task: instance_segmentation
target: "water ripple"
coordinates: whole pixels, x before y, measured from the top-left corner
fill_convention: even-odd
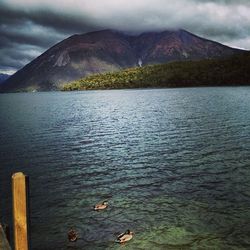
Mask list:
[[[250,92],[248,87],[242,88],[192,88],[184,89],[97,91],[62,93],[14,94],[2,95],[0,101],[1,108],[0,113],[1,157],[0,180],[1,190],[6,189],[1,198],[1,204],[5,204],[1,219],[11,223],[10,175],[16,171],[23,171],[30,176],[31,198],[31,229],[32,249],[38,250],[63,249],[120,249],[120,246],[114,243],[115,235],[129,228],[135,232],[135,237],[125,248],[134,249],[249,249],[250,245],[249,209],[250,205],[250,154]],[[82,238],[74,245],[68,245],[66,233],[70,225],[77,229]],[[109,209],[99,213],[92,210],[94,204],[105,199],[109,200]]]

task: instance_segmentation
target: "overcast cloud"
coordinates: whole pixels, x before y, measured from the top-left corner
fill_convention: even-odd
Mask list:
[[[250,1],[246,0],[178,0],[173,1],[167,0],[58,0],[0,0],[0,72],[13,72],[19,69],[53,45],[65,38],[76,33],[84,33],[95,30],[106,29],[115,29],[123,31],[141,32],[154,30],[177,29],[182,28],[201,36],[218,41],[229,46],[241,48],[250,49]]]

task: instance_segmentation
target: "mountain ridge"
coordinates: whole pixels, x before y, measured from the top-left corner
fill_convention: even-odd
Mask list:
[[[8,74],[0,73],[0,84],[1,84],[9,78],[11,76]]]
[[[75,34],[56,44],[21,69],[8,79],[0,88],[0,92],[44,90],[58,90],[64,83],[97,73],[112,72],[132,67],[176,61],[196,60],[230,56],[241,51],[195,35],[187,31],[181,29],[176,31],[167,30],[160,32],[145,32],[138,35],[132,35],[114,30],[107,30],[95,31],[84,34]]]

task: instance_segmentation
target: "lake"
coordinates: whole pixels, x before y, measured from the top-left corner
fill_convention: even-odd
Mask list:
[[[21,170],[30,177],[31,237],[32,250],[73,249],[183,249],[250,249],[250,87],[217,87],[215,88],[203,88],[116,90],[73,92],[21,93],[0,95],[0,138],[1,164],[0,168],[1,214],[0,221],[11,224],[11,174]],[[131,229],[135,234],[133,239],[122,248],[114,241],[118,233]],[[76,244],[68,244],[67,239],[67,232],[71,226],[77,230],[80,237]],[[93,204],[106,199],[110,202],[107,210],[100,212],[93,211]]]

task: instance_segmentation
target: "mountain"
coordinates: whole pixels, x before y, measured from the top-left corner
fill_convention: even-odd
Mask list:
[[[55,90],[61,87],[65,83],[92,74],[117,71],[123,69],[140,65],[144,65],[164,63],[174,61],[196,60],[201,59],[223,57],[232,55],[241,51],[194,35],[184,30],[156,32],[149,32],[138,35],[130,35],[111,30],[104,30],[80,35],[74,35],[60,42],[49,49],[13,75],[0,88],[1,92],[44,90]]]
[[[2,83],[10,77],[10,75],[6,74],[0,73],[0,85]]]
[[[67,91],[95,89],[139,88],[158,87],[181,87],[204,86],[239,86],[250,85],[250,52],[245,52],[225,58],[209,59],[205,59],[197,61],[183,61],[166,63],[166,64],[151,65],[140,67],[126,69],[118,72],[98,74],[89,76],[64,85],[62,90]]]

